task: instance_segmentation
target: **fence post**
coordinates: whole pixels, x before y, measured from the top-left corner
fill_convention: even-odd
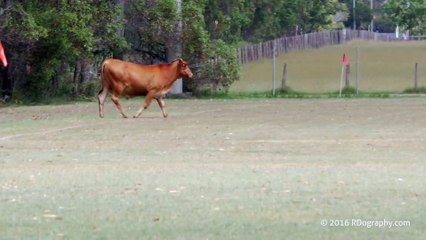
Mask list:
[[[418,76],[418,63],[415,63],[415,78],[414,87],[417,91],[419,85]]]
[[[356,88],[356,96],[360,95],[359,94],[359,49],[357,46],[356,51],[356,78],[355,82]]]
[[[350,64],[348,64],[347,66],[346,64],[346,68],[345,81],[345,87],[348,87],[350,83]]]
[[[272,53],[273,57],[273,69],[272,76],[273,74],[272,79],[273,77],[272,82],[272,96],[275,96],[275,89],[276,73],[276,46],[275,41],[274,39],[272,43],[273,45]]]
[[[285,90],[286,86],[287,74],[287,63],[284,64],[283,73],[281,87],[282,90]]]

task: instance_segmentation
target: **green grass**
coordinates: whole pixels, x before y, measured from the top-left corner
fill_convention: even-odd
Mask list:
[[[414,86],[414,66],[417,61],[419,64],[420,80],[424,71],[421,69],[426,69],[426,54],[424,54],[426,47],[426,41],[398,42],[353,41],[344,45],[330,46],[318,49],[307,49],[278,56],[277,61],[277,68],[276,73],[277,75],[276,84],[278,88],[281,84],[281,80],[284,62],[288,64],[287,86],[289,86],[296,91],[314,93],[322,93],[333,92],[339,89],[339,82],[341,73],[342,57],[345,52],[348,58],[351,67],[350,79],[351,85],[355,85],[355,48],[359,48],[360,63],[359,70],[359,81],[360,90],[364,92],[384,92],[401,93],[404,89]],[[230,92],[241,92],[264,91],[270,90],[272,85],[272,59],[265,59],[263,60],[243,65],[242,70],[241,79],[230,87]]]
[[[310,92],[304,92],[296,91],[290,88],[289,86],[284,89],[276,89],[274,96],[271,90],[267,91],[261,91],[233,92],[233,91],[226,93],[216,93],[208,95],[203,96],[199,96],[200,99],[237,99],[276,98],[299,99],[314,99],[339,98],[339,91],[327,92],[322,93]],[[342,98],[351,98],[355,97],[360,98],[386,98],[398,96],[403,96],[401,95],[396,95],[390,92],[371,92],[359,91],[357,96],[355,87],[350,86],[342,89]]]
[[[238,100],[217,99],[209,100],[189,99],[167,100],[170,117],[164,120],[158,107],[153,105],[138,119],[123,119],[110,101],[106,105],[106,117],[100,120],[97,115],[97,104],[93,102],[62,105],[9,107],[0,109],[0,239],[198,239],[392,239],[425,239],[426,204],[424,148],[426,141],[424,130],[425,98],[394,99],[260,99]],[[333,220],[357,219],[372,220],[411,220],[411,226],[390,229],[358,227],[324,227],[319,224],[322,219]],[[130,113],[141,107],[136,100],[122,103]]]
[[[426,87],[420,87],[418,88],[408,88],[404,90],[404,93],[411,94],[426,94]]]

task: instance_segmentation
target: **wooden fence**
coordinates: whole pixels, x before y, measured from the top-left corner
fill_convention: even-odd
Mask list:
[[[289,37],[284,37],[236,49],[240,60],[240,64],[243,64],[259,60],[263,58],[272,58],[274,45],[275,44],[276,53],[279,54],[309,48],[317,48],[329,45],[334,45],[343,44],[354,39],[372,40],[381,41],[400,41],[405,39],[400,38],[396,38],[394,34],[376,33],[363,30],[333,30],[335,31],[319,32],[306,34]]]

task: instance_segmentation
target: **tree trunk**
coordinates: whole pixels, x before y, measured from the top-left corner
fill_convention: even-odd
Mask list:
[[[176,33],[176,38],[170,39],[167,44],[166,55],[167,60],[169,63],[178,57],[181,57],[182,53],[182,45],[181,41],[182,31],[182,19],[181,21],[182,15],[182,0],[175,0],[177,5],[178,21],[175,25]],[[175,82],[172,86],[171,93],[174,94],[181,94],[183,91],[183,86],[182,79],[179,79],[175,81]]]
[[[345,87],[349,87],[350,83],[350,65],[348,65],[350,64],[346,65],[346,69],[345,80]]]
[[[1,75],[0,79],[2,80],[1,92],[1,96],[3,101],[6,102],[12,97],[12,84],[11,80],[8,76],[8,67],[0,67],[1,69]]]
[[[78,60],[75,64],[74,70],[73,83],[74,87],[73,92],[74,95],[77,95],[78,93],[80,83],[81,75],[81,62],[79,61]]]
[[[285,90],[286,86],[287,74],[287,63],[284,64],[283,73],[282,80],[281,89],[284,90]]]
[[[118,21],[124,21],[124,14],[125,0],[115,0],[115,2],[121,9]],[[113,58],[119,59],[122,60],[124,59],[124,52],[122,51],[118,52],[113,52]],[[118,29],[117,28],[117,33],[120,37],[124,37],[124,26]]]

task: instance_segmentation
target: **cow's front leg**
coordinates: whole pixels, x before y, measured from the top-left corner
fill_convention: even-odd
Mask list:
[[[148,93],[146,97],[145,96],[145,100],[143,105],[144,106],[140,108],[134,116],[134,118],[138,118],[142,113],[145,109],[147,109],[151,103],[154,96],[154,94],[152,93]]]
[[[165,101],[161,98],[163,97],[160,97],[156,99],[160,107],[163,114],[163,117],[166,118],[168,117],[168,112],[167,114],[165,107],[166,109],[166,106]]]

